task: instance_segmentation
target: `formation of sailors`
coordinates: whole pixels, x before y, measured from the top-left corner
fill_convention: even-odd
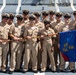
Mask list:
[[[35,12],[30,15],[28,10],[23,10],[23,14],[20,14],[16,16],[12,13],[9,14],[7,13],[2,14],[2,21],[0,23],[0,49],[1,67],[1,71],[6,73],[7,71],[8,61],[10,64],[9,72],[10,74],[14,72],[14,70],[19,71],[23,71],[21,72],[25,73],[31,68],[33,72],[37,72],[40,68],[42,72],[46,71],[47,68],[50,64],[51,66],[51,70],[49,71],[56,72],[58,70],[60,72],[64,72],[65,70],[65,61],[61,54],[60,50],[59,37],[59,32],[63,32],[71,30],[75,30],[76,29],[76,11],[73,12],[74,17],[75,19],[73,20],[71,20],[71,15],[68,13],[64,14],[64,15],[60,12],[55,12],[52,10],[48,11],[50,12],[44,11],[42,13],[42,17],[41,14],[39,12]],[[69,62],[69,68],[71,72],[75,72],[75,62]],[[15,23],[13,22],[15,16],[17,18],[17,22]],[[64,23],[62,20],[62,15],[64,18]],[[40,20],[40,16],[41,18],[43,20]],[[59,63],[58,60],[58,56],[59,58]],[[8,60],[8,56],[10,57]],[[24,61],[24,65],[23,63]]]

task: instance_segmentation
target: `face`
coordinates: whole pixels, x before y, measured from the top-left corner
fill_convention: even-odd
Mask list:
[[[59,21],[61,21],[62,17],[63,16],[60,17],[56,16],[56,20]]]
[[[46,15],[42,15],[42,17],[43,19],[48,18],[48,14],[46,17]]]
[[[29,20],[30,24],[31,25],[35,24],[36,21],[34,20]]]
[[[50,26],[50,24],[46,24],[45,27],[47,30]]]
[[[64,20],[67,24],[68,23],[70,22],[70,18],[64,18]]]
[[[28,18],[28,14],[23,14],[24,19],[27,19]]]
[[[8,23],[12,23],[13,22],[13,18],[9,18],[7,21]]]
[[[74,14],[74,18],[76,19],[76,14]]]
[[[18,19],[17,18],[17,23],[21,23],[23,21]]]
[[[4,23],[6,23],[8,19],[7,18],[3,18],[2,21]]]
[[[54,14],[50,14],[50,19],[54,19],[55,15]]]
[[[39,17],[37,15],[36,17],[36,21],[39,21]]]

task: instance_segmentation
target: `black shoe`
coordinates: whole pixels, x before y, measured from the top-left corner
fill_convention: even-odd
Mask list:
[[[71,70],[70,72],[75,73],[75,70]]]
[[[2,73],[7,73],[7,71],[2,71]]]
[[[52,70],[51,72],[56,73],[54,72],[57,72]]]
[[[22,65],[21,67],[20,65],[20,69],[23,69]]]
[[[46,71],[40,71],[41,73]]]
[[[27,72],[23,70],[22,73],[26,73]]]
[[[56,72],[66,72],[63,70],[59,70]]]
[[[35,73],[39,72],[36,70],[37,71],[32,71]]]
[[[17,70],[14,71],[16,72],[21,72],[21,70],[19,69]]]
[[[12,74],[13,72],[14,71],[9,71],[9,74]]]

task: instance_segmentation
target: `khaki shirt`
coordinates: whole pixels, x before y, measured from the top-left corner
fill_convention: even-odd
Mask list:
[[[53,28],[56,33],[62,32],[61,31],[64,26],[64,22],[62,21],[59,23],[55,22],[53,25]]]
[[[37,22],[36,25],[39,29],[39,31],[40,31],[45,28],[43,23],[39,21],[38,20],[38,24]]]
[[[9,25],[10,27],[16,25],[13,23]]]
[[[70,30],[70,25],[65,25],[67,26],[63,27],[62,32],[70,31],[71,29]]]
[[[26,24],[29,22],[29,19],[28,19],[23,22]]]
[[[3,39],[8,39],[9,34],[8,36],[9,33],[10,27],[8,24],[3,24],[1,21],[0,26],[0,38]]]
[[[53,29],[53,25],[56,21],[56,19],[52,20],[54,21],[50,21],[51,28]]]
[[[29,42],[27,41],[32,42],[36,42],[37,40],[38,31],[39,31],[37,26],[36,28],[36,25],[31,27],[30,24],[25,30],[24,37],[29,36],[33,37],[32,38],[32,39],[26,41]]]
[[[10,29],[10,33],[17,37],[23,37],[24,32],[25,28],[24,30],[25,27],[22,25],[17,25],[17,22],[16,24],[11,26]]]
[[[70,30],[72,30],[76,29],[76,20],[72,20],[74,21],[71,21],[70,26]]]
[[[29,19],[28,19],[24,21],[23,24],[25,27],[26,28],[29,24]]]
[[[62,21],[58,23],[56,22],[58,21],[54,22],[52,26],[55,32],[56,33],[57,33],[61,32],[63,27],[65,26],[63,21]],[[59,42],[59,35],[56,35],[56,36],[55,40]]]
[[[64,27],[62,28],[62,32],[68,31],[71,30],[71,26],[70,25],[71,21],[69,21],[68,24],[64,23]]]
[[[54,30],[50,28],[48,30],[44,29],[42,32],[43,35],[50,35],[55,34]],[[52,36],[45,36],[44,39],[45,44],[47,42],[52,44],[52,37],[56,37],[56,35]]]
[[[44,18],[42,18],[41,22],[45,22],[43,21],[48,19],[48,16]]]

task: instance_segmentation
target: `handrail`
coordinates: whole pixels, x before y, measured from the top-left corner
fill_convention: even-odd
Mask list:
[[[58,0],[55,0],[55,4],[56,12],[57,12],[61,11],[59,9],[58,3]]]
[[[21,0],[18,0],[18,6],[16,10],[16,15],[20,14],[19,13],[19,11],[21,7]]]
[[[3,4],[0,10],[0,23],[1,21],[1,15],[3,10],[6,5],[6,0],[3,0]]]
[[[74,12],[76,10],[73,4],[73,0],[70,0],[71,7]]]

